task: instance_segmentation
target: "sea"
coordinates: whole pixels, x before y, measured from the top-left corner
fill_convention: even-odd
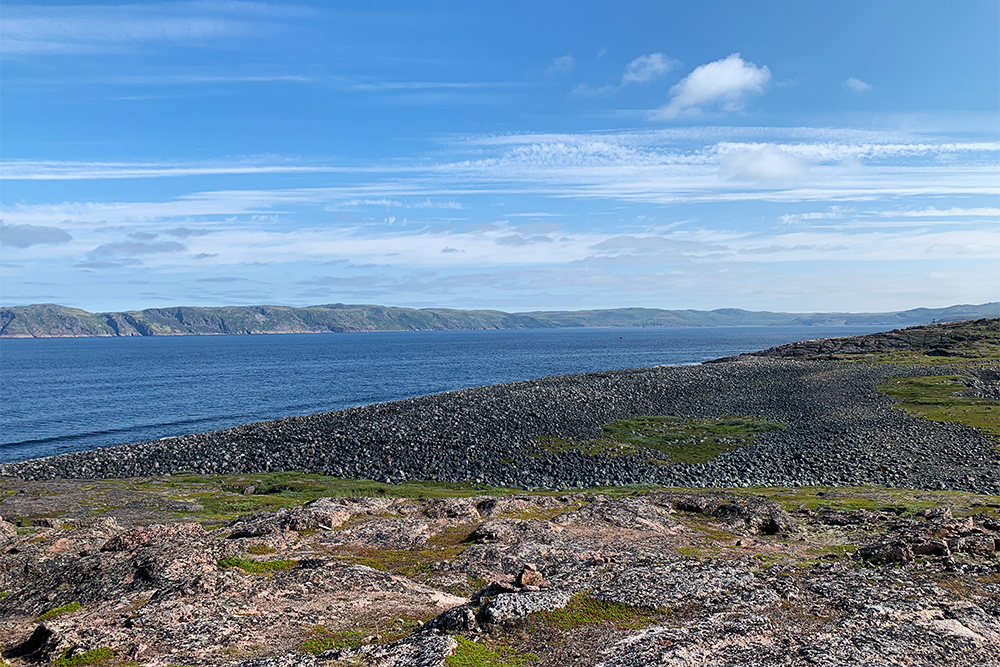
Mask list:
[[[805,339],[855,335],[891,329],[887,326],[777,326],[755,327],[606,328],[153,337],[17,339],[0,339],[0,463],[225,428],[257,421],[321,412],[472,387],[550,376],[604,370],[691,364]]]

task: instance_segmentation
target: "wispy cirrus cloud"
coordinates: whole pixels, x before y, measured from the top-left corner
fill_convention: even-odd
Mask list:
[[[236,38],[265,38],[274,31],[274,21],[287,17],[300,16],[307,11],[300,7],[243,1],[239,2],[180,2],[163,4],[87,5],[7,5],[4,9],[4,19],[0,26],[0,38],[4,43],[3,54],[7,56],[34,55],[128,54],[146,45],[160,43],[188,46],[210,46],[218,49],[221,40]]]
[[[90,162],[14,160],[0,163],[0,178],[7,180],[73,180],[146,178],[276,173],[333,173],[359,170],[329,165],[273,164],[247,162],[209,163],[130,162]]]

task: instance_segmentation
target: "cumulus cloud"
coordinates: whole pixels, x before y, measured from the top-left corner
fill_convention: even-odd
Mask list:
[[[873,86],[861,80],[854,77],[850,77],[843,82],[844,87],[856,93],[861,93],[869,91],[873,89]]]
[[[34,245],[47,244],[59,244],[69,242],[73,237],[67,232],[57,227],[26,224],[8,224],[0,223],[0,244],[20,248],[26,248]]]
[[[658,52],[639,56],[629,63],[626,67],[622,77],[622,85],[637,83],[646,83],[661,78],[678,65],[677,61],[666,57],[663,53]]]
[[[655,118],[668,119],[691,113],[695,113],[708,106],[719,106],[728,112],[742,109],[747,96],[753,94],[762,94],[771,77],[770,70],[765,66],[758,67],[754,63],[742,60],[740,53],[734,53],[726,58],[697,67],[681,81],[671,88],[671,100],[653,114]]]
[[[143,241],[150,241],[156,239],[159,235],[155,233],[143,232],[135,232],[128,234],[128,237],[136,240]]]
[[[566,73],[572,70],[575,64],[575,59],[570,55],[565,55],[555,59],[549,67],[547,71],[550,74]]]
[[[800,157],[775,146],[766,146],[760,149],[728,152],[720,156],[720,175],[724,180],[754,183],[764,185],[780,185],[799,181],[808,173],[808,163]]]

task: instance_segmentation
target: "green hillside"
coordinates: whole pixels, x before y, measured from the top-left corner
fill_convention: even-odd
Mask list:
[[[11,338],[97,336],[197,335],[390,331],[599,327],[754,326],[781,325],[825,325],[848,324],[907,326],[939,322],[1000,316],[1000,302],[974,306],[966,305],[937,309],[917,309],[892,313],[817,313],[803,314],[721,309],[711,311],[634,308],[595,310],[510,313],[494,310],[463,310],[440,308],[416,309],[376,305],[330,304],[299,308],[267,305],[250,306],[152,308],[133,311],[98,313],[52,304],[0,308],[0,337]]]

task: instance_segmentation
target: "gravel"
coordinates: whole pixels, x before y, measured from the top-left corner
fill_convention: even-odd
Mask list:
[[[719,363],[588,373],[482,387],[307,416],[287,418],[163,440],[130,444],[2,465],[0,475],[30,479],[145,477],[189,471],[205,474],[221,474],[298,471],[389,482],[430,480],[539,489],[648,484],[688,487],[859,485],[1000,493],[1000,451],[982,433],[965,426],[918,419],[893,406],[893,400],[875,389],[886,378],[928,374],[927,367],[806,361],[764,357],[743,357]],[[597,434],[603,424],[639,414],[708,417],[743,415],[783,422],[788,429],[758,435],[759,444],[742,446],[705,464],[656,465],[645,456],[599,457],[573,452],[558,454],[538,449],[537,437],[590,438]],[[964,373],[963,369],[934,369],[935,374]]]

